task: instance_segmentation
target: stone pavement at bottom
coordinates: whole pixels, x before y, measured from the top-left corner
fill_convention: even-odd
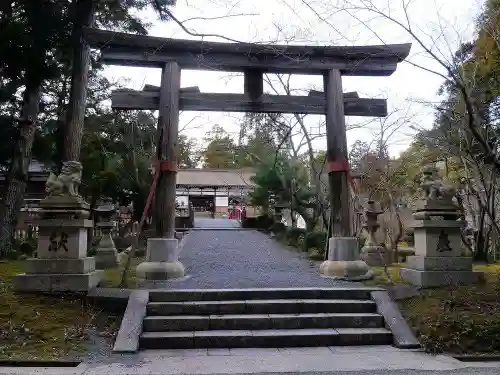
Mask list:
[[[152,350],[126,355],[114,355],[104,361],[85,363],[75,368],[49,368],[45,369],[13,368],[0,368],[0,374],[75,375],[141,375],[206,374],[308,374],[315,375],[338,374],[375,375],[379,374],[390,375],[447,375],[496,374],[500,372],[500,363],[465,363],[446,356],[433,356],[414,350],[402,350],[386,346],[364,346],[362,347],[330,347],[308,348],[266,349],[240,349]]]
[[[241,229],[237,230],[196,230],[189,232],[186,236],[183,248],[179,257],[186,269],[187,279],[158,284],[177,289],[192,288],[209,289],[213,288],[310,287],[357,286],[361,284],[337,281],[321,277],[319,273],[319,263],[308,260],[305,254],[294,249],[288,248],[267,235],[257,231]],[[219,220],[226,225],[231,225],[232,220],[222,219],[204,219],[204,221]]]

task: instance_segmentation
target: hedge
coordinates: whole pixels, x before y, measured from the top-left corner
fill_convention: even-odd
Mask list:
[[[272,218],[266,215],[258,215],[260,216],[252,217],[247,217],[242,220],[242,227],[245,228],[259,229],[267,231],[272,227],[273,223],[274,223]]]

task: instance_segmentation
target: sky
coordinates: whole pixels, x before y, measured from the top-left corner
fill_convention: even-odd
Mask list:
[[[160,21],[152,10],[143,11],[141,15],[151,23],[150,35],[170,38],[201,39],[208,41],[226,41],[221,36],[245,42],[263,42],[287,44],[328,45],[354,45],[404,43],[411,42],[412,47],[408,61],[401,64],[391,77],[343,77],[343,91],[357,91],[361,97],[386,98],[390,115],[383,119],[356,117],[346,117],[348,145],[352,145],[357,139],[369,143],[380,137],[380,129],[385,129],[386,141],[391,155],[396,156],[408,147],[417,129],[431,127],[434,118],[432,104],[439,101],[438,90],[444,79],[440,74],[445,74],[444,68],[421,47],[419,43],[395,22],[366,11],[358,9],[357,5],[371,3],[395,20],[411,26],[412,31],[426,47],[440,59],[447,62],[461,42],[473,39],[475,22],[482,6],[482,0],[177,0],[177,4],[172,10],[173,15],[192,33],[204,37],[189,35],[174,21]],[[203,143],[204,134],[216,123],[237,139],[243,114],[206,112],[182,112],[180,118],[182,133]],[[226,93],[243,93],[243,75],[232,73],[182,70],[181,87],[199,86],[201,92]],[[139,90],[146,84],[160,85],[160,69],[110,66],[105,69],[106,76],[113,80],[122,80],[127,87]],[[322,89],[322,77],[293,75],[291,81],[295,90]],[[311,115],[305,119],[312,135],[317,135],[324,117]],[[315,150],[326,149],[326,140],[318,135],[314,143]],[[275,88],[280,88],[275,78],[271,74],[269,78]],[[265,83],[264,92],[272,92],[271,87]],[[406,3],[408,17],[406,21],[403,7]]]

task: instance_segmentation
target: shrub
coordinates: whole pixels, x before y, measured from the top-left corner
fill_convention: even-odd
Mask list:
[[[271,232],[275,233],[276,234],[282,234],[286,232],[287,230],[286,226],[284,223],[278,222],[279,223],[274,223],[271,228]]]
[[[310,232],[306,234],[305,239],[305,243],[304,245],[306,250],[308,250],[312,248],[317,248],[315,249],[321,250],[325,249],[327,241],[327,233],[325,232]]]
[[[241,224],[242,228],[257,228],[257,217],[246,217],[242,220]]]
[[[272,226],[274,224],[274,220],[269,216],[265,215],[261,215],[257,217],[257,229],[260,229],[268,231]]]
[[[309,259],[318,260],[324,260],[325,251],[324,247],[323,249],[311,248],[310,250],[309,248],[308,255]]]
[[[266,215],[259,215],[261,216],[253,217],[247,217],[242,220],[242,227],[244,228],[248,228],[259,229],[268,231],[272,226],[274,222],[272,218]]]
[[[288,228],[287,233],[287,239],[288,245],[296,247],[300,247],[304,248],[306,232],[306,230],[302,228],[295,228],[291,227],[293,228]]]

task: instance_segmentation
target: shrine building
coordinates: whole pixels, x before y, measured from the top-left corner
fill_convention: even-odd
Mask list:
[[[237,203],[241,203],[247,201],[247,196],[253,185],[251,178],[254,174],[250,169],[179,169],[177,175],[177,202],[182,206],[186,206],[192,202],[195,211],[205,211],[212,204],[218,213],[227,213],[230,201]],[[37,202],[45,197],[45,184],[50,172],[41,162],[34,160],[30,163],[29,170],[27,192],[25,196],[25,207],[22,211],[20,221],[21,223],[29,211],[36,210]],[[0,171],[0,189],[5,189],[7,171]]]

